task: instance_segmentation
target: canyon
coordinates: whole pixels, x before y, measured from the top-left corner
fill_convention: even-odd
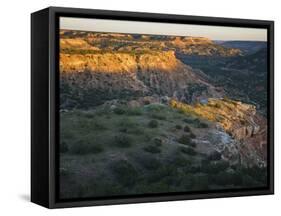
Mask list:
[[[243,53],[240,49],[223,46],[207,38],[202,37],[182,36],[147,35],[127,34],[101,33],[62,30],[61,35],[60,44],[61,52],[77,52],[82,49],[90,51],[94,50],[127,52],[138,51],[162,51],[171,50],[188,55],[211,56],[219,56],[223,57],[238,56],[242,55]],[[79,39],[81,45],[77,44]],[[74,43],[73,39],[77,40]]]
[[[213,97],[221,97],[223,94],[223,90],[214,86],[206,81],[204,77],[197,73],[190,67],[184,64],[176,58],[174,51],[155,51],[153,52],[128,54],[128,53],[101,53],[83,55],[79,54],[60,54],[60,61],[61,80],[64,85],[67,85],[71,92],[76,92],[81,95],[81,91],[95,91],[93,97],[99,97],[97,91],[115,92],[121,99],[123,94],[135,96],[142,96],[155,95],[173,97],[188,103],[194,103],[204,98]],[[60,104],[64,107],[64,101]]]
[[[266,47],[264,43],[214,41],[203,37],[181,36],[147,35],[60,30],[60,97],[61,141],[60,145],[61,163],[60,172],[62,181],[61,192],[62,197],[79,197],[115,195],[207,190],[213,189],[262,187],[266,185],[267,151],[267,122]]]
[[[245,164],[257,164],[260,166],[266,166],[267,152],[266,148],[267,148],[266,142],[267,136],[267,122],[266,118],[256,112],[255,106],[227,99],[209,98],[207,103],[203,104],[197,104],[193,106],[173,100],[169,101],[170,106],[177,109],[184,111],[182,112],[190,113],[208,120],[215,123],[219,127],[223,128],[223,130],[232,136],[237,141],[237,148],[240,155],[241,162]]]

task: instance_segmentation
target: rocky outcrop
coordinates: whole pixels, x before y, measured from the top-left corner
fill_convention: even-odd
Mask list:
[[[209,130],[211,137],[202,137],[198,142],[205,142],[204,148],[209,145],[232,163],[241,163],[248,166],[255,165],[266,166],[267,145],[266,141],[267,136],[266,119],[258,114],[255,106],[221,98],[224,94],[224,89],[215,87],[211,84],[207,75],[183,63],[176,57],[175,53],[181,53],[185,55],[212,56],[235,56],[240,55],[240,50],[223,47],[206,38],[147,35],[114,34],[72,31],[62,31],[60,43],[60,101],[61,109],[66,110],[75,108],[82,109],[89,109],[102,104],[113,107],[123,102],[130,107],[144,106],[148,103],[167,103],[170,99],[170,106],[195,115],[207,120],[217,127]],[[208,139],[216,140],[208,144]]]
[[[219,45],[215,43],[211,40],[207,38],[201,37],[177,37],[174,39],[169,43],[173,45],[171,47],[176,48],[177,52],[188,55],[209,56],[222,56],[227,57],[234,56],[238,56],[242,54],[241,50],[237,49],[229,48]]]
[[[67,39],[60,39],[60,49],[70,49],[87,50],[100,50],[99,48],[92,46],[85,41],[86,40],[80,39],[69,38]]]
[[[191,112],[210,121],[217,122],[224,128],[224,130],[231,134],[235,139],[240,140],[250,137],[254,135],[259,131],[260,127],[255,122],[256,111],[255,106],[227,99],[208,98],[206,102],[199,103],[194,106],[185,104],[172,100],[170,101],[171,106],[189,112]]]
[[[108,51],[148,51],[146,50],[163,51],[172,50],[181,53],[189,55],[208,56],[222,56],[226,57],[233,56],[238,56],[242,54],[241,50],[233,48],[226,47],[216,43],[209,39],[204,37],[182,36],[149,35],[120,34],[112,33],[82,32],[84,31],[73,31],[61,30],[61,35],[62,40],[74,38],[78,40],[83,40],[87,43],[86,48],[89,44],[92,46],[101,50]]]
[[[215,123],[234,138],[237,142],[236,146],[239,151],[241,162],[248,165],[252,165],[265,166],[266,162],[267,153],[266,148],[267,126],[266,119],[262,116],[256,113],[255,106],[227,99],[219,99],[209,98],[207,102],[197,104],[193,106],[179,102],[175,100],[170,100],[170,106],[183,111],[184,112],[195,115],[207,120]]]
[[[103,73],[112,74],[131,73],[135,73],[137,69],[136,59],[136,55],[131,55],[128,53],[117,53],[105,52],[107,53],[88,54],[82,55],[84,54],[60,54],[60,73],[75,73],[86,72]]]
[[[188,103],[193,103],[203,98],[214,97],[219,97],[223,94],[217,91],[215,87],[205,81],[203,77],[194,72],[192,68],[184,64],[176,58],[174,51],[158,52],[152,52],[130,53],[124,52],[116,53],[110,52],[90,54],[60,54],[60,61],[61,83],[64,89],[70,89],[72,93],[79,91],[92,91],[96,90],[107,92],[113,96],[113,92],[117,98],[122,98],[130,95],[141,96],[149,96],[153,95],[173,97],[181,101]],[[104,99],[115,99],[113,97]],[[78,92],[77,94],[86,95]],[[94,94],[99,94],[97,91]]]
[[[227,161],[232,165],[240,164],[241,163],[238,145],[239,147],[239,142],[237,141],[222,129],[217,127],[213,127],[204,131],[200,134],[198,134],[198,138],[195,140],[200,151],[205,154],[209,155],[213,155],[218,154],[221,158],[222,159]]]

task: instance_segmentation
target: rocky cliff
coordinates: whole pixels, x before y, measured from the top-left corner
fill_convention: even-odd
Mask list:
[[[188,55],[209,56],[224,56],[222,57],[238,56],[242,54],[241,50],[234,48],[226,47],[222,45],[216,43],[208,38],[203,37],[183,36],[148,35],[126,34],[106,33],[102,33],[79,31],[74,31],[62,30],[60,35],[62,43],[64,43],[68,40],[74,40],[72,39],[80,40],[85,42],[85,49],[89,49],[87,47],[91,46],[97,49],[109,51],[148,51],[162,51],[171,50]],[[66,45],[61,46],[64,52],[68,52]],[[71,49],[75,49],[75,46],[72,46]]]
[[[92,92],[98,95],[97,91],[109,92],[113,97],[113,94],[119,94],[116,96],[121,97],[131,95],[139,96],[154,95],[174,97],[184,102],[191,103],[195,102],[202,98],[215,97],[219,97],[222,93],[213,86],[205,81],[203,77],[194,72],[191,67],[184,64],[175,57],[174,51],[154,51],[152,52],[140,52],[136,53],[122,52],[100,52],[89,54],[60,54],[60,61],[61,82],[65,89],[69,89],[73,92],[80,94],[81,90]]]
[[[234,138],[234,139],[238,141],[237,147],[239,150],[241,162],[247,164],[253,164],[257,165],[262,166],[266,165],[267,151],[266,152],[267,124],[266,119],[262,116],[257,113],[255,106],[227,99],[219,99],[209,98],[207,102],[197,104],[193,106],[173,100],[170,101],[170,106],[183,111],[190,114],[190,113],[215,123]]]

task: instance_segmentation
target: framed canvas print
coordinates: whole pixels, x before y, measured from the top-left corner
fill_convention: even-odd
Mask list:
[[[273,74],[274,60],[273,21],[234,19],[111,11],[51,7],[32,14],[31,48],[32,52],[32,89],[31,198],[32,202],[51,208],[191,199],[273,194]]]

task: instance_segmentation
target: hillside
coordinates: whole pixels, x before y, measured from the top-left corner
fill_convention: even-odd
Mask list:
[[[267,183],[267,154],[266,83],[267,49],[261,49],[252,54],[245,54],[246,44],[231,43],[225,46],[204,37],[124,34],[61,30],[60,46],[60,181],[60,194],[62,198],[77,198],[160,193],[189,191],[188,192],[264,187]]]
[[[260,49],[264,49],[267,48],[267,42],[259,41],[221,41],[217,44],[224,46],[225,47],[231,48],[235,48],[241,50],[244,55],[252,54],[260,50]]]
[[[252,54],[227,58],[208,57],[204,57],[181,55],[176,55],[182,62],[191,66],[194,70],[199,69],[202,73],[206,75],[208,82],[214,85],[222,87],[224,89],[226,96],[227,96],[236,100],[242,101],[245,103],[253,104],[257,107],[258,111],[262,113],[266,116],[267,110],[267,49],[263,48]]]
[[[150,52],[108,52],[89,54],[69,54],[61,53],[60,58],[61,84],[62,98],[61,106],[64,108],[72,108],[77,106],[86,108],[101,104],[108,100],[116,98],[124,99],[130,97],[131,99],[135,97],[153,95],[173,97],[188,103],[192,103],[208,97],[218,97],[222,95],[221,90],[206,82],[203,77],[193,71],[192,68],[184,64],[175,57],[174,51],[152,51]],[[92,98],[90,102],[85,97]],[[70,97],[73,101],[68,101]]]
[[[156,102],[144,105],[140,102],[136,107],[136,103],[114,100],[93,110],[84,111],[78,110],[61,113],[61,159],[60,174],[62,183],[60,193],[63,198],[90,197],[101,197],[111,195],[127,195],[168,192],[198,191],[205,190],[218,190],[228,188],[251,188],[262,187],[266,185],[266,173],[261,160],[257,163],[260,157],[254,151],[250,152],[248,147],[244,147],[227,133],[217,126],[215,122],[206,120],[188,113],[184,113],[167,105]],[[241,151],[242,146],[245,150]]]
[[[236,140],[237,140],[244,144],[238,145],[239,150],[241,159],[245,164],[249,164],[254,163],[258,161],[258,164],[265,166],[266,162],[267,154],[266,147],[267,129],[266,122],[267,124],[266,118],[256,113],[256,109],[255,106],[227,99],[219,99],[209,98],[207,104],[197,104],[193,106],[173,100],[170,101],[170,106],[174,108],[182,110],[184,113],[193,114],[199,117],[218,124],[221,127]]]
[[[161,51],[172,50],[181,53],[189,55],[210,56],[223,56],[227,57],[232,56],[238,56],[242,54],[241,50],[234,48],[230,48],[217,44],[211,40],[203,37],[179,36],[146,35],[127,34],[105,33],[101,33],[78,31],[73,31],[65,30],[61,32],[61,44],[68,40],[73,38],[86,42],[85,47],[85,51],[89,45],[101,50],[106,51],[149,51],[156,50]],[[74,45],[68,50],[69,46],[62,45],[61,47],[62,51],[78,51]]]

